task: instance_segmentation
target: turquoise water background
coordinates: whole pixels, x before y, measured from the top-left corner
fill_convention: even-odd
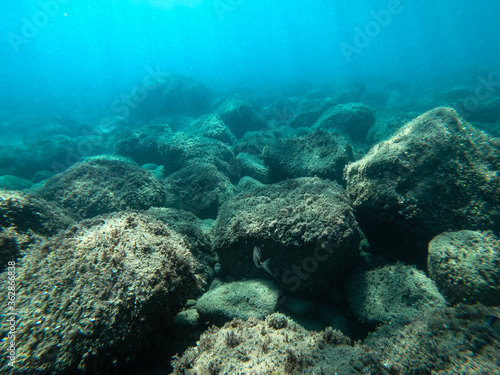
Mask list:
[[[3,1],[0,22],[2,31],[0,63],[1,103],[11,110],[39,107],[46,109],[50,107],[84,111],[90,108],[97,111],[109,111],[109,103],[119,94],[128,92],[143,79],[149,70],[188,75],[216,91],[234,88],[264,89],[306,81],[313,85],[336,84],[344,79],[373,83],[392,82],[419,90],[435,86],[474,80],[481,74],[495,73],[500,61],[500,39],[500,2],[455,0],[426,1],[406,0],[361,1],[317,0],[305,1],[223,0],[116,0],[108,1],[58,0],[25,0],[16,2]]]

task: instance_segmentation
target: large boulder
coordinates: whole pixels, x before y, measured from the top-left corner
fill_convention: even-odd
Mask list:
[[[349,165],[346,170],[347,192],[351,199],[357,220],[372,246],[372,250],[392,259],[414,260],[426,263],[428,242],[435,236],[447,230],[476,229],[500,229],[500,176],[500,140],[490,137],[464,122],[453,109],[438,108],[422,115],[406,125],[388,140],[380,143],[372,148],[365,157]]]
[[[389,374],[390,367],[383,371],[384,365],[380,360],[379,354],[368,347],[357,343],[351,346],[351,340],[340,332],[329,327],[320,332],[307,330],[283,314],[275,313],[262,320],[251,318],[246,321],[235,319],[220,328],[212,326],[201,336],[196,346],[188,348],[181,357],[175,357],[172,363],[173,375],[218,374],[367,374]]]
[[[260,155],[265,146],[276,139],[276,137],[272,132],[262,131],[254,131],[246,132],[242,138],[237,141],[234,147],[235,153],[248,153],[254,155]]]
[[[163,125],[152,125],[133,130],[129,129],[124,129],[116,133],[113,137],[112,142],[115,153],[127,157],[131,158],[140,165],[149,163],[162,164],[162,158],[159,149],[159,143],[161,143],[161,139],[172,135],[172,131],[168,125],[161,124]]]
[[[165,206],[186,210],[193,213],[201,219],[216,218],[220,206],[232,196],[236,190],[232,183],[226,175],[222,173],[212,164],[201,161],[197,161],[168,176],[165,181],[165,189],[166,193]]]
[[[396,322],[379,327],[376,332],[369,335],[363,344],[379,354],[384,365],[384,370],[392,369],[389,374],[434,374],[438,375],[461,374],[497,374],[500,362],[500,355],[498,349],[498,342],[483,321],[486,314],[500,315],[500,309],[491,309],[478,304],[473,306],[461,305],[424,310],[410,322]],[[379,374],[387,374],[383,371]]]
[[[236,140],[236,138],[229,129],[219,116],[215,115],[210,115],[206,116],[202,116],[194,121],[184,128],[183,127],[182,131],[193,135],[202,137],[211,138],[229,145],[232,145]]]
[[[0,190],[0,271],[3,271],[9,261],[14,261],[18,258],[23,256],[28,246],[40,240],[40,236],[51,235],[73,223],[73,219],[65,211],[54,205],[50,204],[43,199],[35,195],[14,191],[6,191]]]
[[[172,229],[182,235],[184,240],[188,245],[191,253],[199,265],[200,273],[206,281],[210,281],[214,276],[214,266],[217,262],[215,253],[213,252],[212,245],[211,232],[212,226],[195,216],[193,213],[183,210],[164,207],[152,207],[147,212],[148,215],[167,224]]]
[[[352,148],[345,137],[322,130],[316,130],[305,136],[300,136],[278,139],[265,147],[262,154],[263,161],[269,168],[269,173],[271,181],[275,182],[292,178],[303,177],[311,177],[315,176],[343,183],[343,176],[344,168],[348,162],[353,160],[353,152]]]
[[[196,264],[181,236],[166,225],[141,214],[123,212],[111,215],[98,217],[84,221],[55,236],[33,246],[25,257],[16,264],[16,312],[20,318],[15,318],[16,340],[16,365],[19,371],[13,373],[90,374],[109,374],[122,373],[131,359],[149,345],[155,333],[177,313],[182,303],[196,291],[199,281],[196,274]],[[0,337],[7,337],[12,317],[4,314],[1,319]],[[0,360],[0,373],[12,373],[5,355]],[[8,340],[2,340],[0,345],[3,352],[7,354]],[[0,293],[2,300],[7,301],[7,288],[1,288]],[[7,271],[1,275],[2,283],[6,284],[7,276]]]
[[[265,121],[259,117],[248,100],[232,98],[227,100],[218,107],[216,113],[222,120],[237,138],[241,138],[246,132],[259,130],[265,126]]]
[[[65,211],[60,208],[56,205],[50,203],[34,194],[30,194],[16,191],[8,191],[0,190],[0,226],[5,227],[13,227],[19,232],[27,232],[32,231],[39,234],[46,235],[50,235],[68,226],[73,222],[73,218]]]
[[[69,210],[80,218],[87,218],[102,214],[127,209],[148,209],[149,207],[162,205],[165,197],[162,185],[150,172],[129,161],[116,158],[100,157],[81,162],[75,165],[66,171],[49,179],[39,191],[39,195],[49,201],[54,202]]]
[[[256,280],[238,281],[225,284],[218,287],[203,294],[197,302],[196,308],[202,320],[215,324],[220,325],[235,318],[246,319],[253,317],[260,319],[275,312],[278,303],[279,291],[275,285],[269,280],[257,279]]]
[[[381,323],[397,322],[410,322],[420,315],[423,311],[445,306],[445,300],[432,280],[422,272],[413,267],[397,264],[366,271],[358,271],[350,277],[346,286],[347,295],[351,309],[357,318],[361,321],[375,326]]]
[[[375,123],[375,116],[369,107],[360,103],[352,103],[348,104],[340,104],[331,108],[326,110],[312,127],[318,129],[328,129],[338,131],[349,136],[353,141],[360,142],[366,142],[366,138],[369,130]]]
[[[18,176],[8,175],[3,175],[1,176],[0,177],[0,189],[11,190],[18,190],[29,189],[33,185],[31,181],[17,177]]]
[[[430,277],[434,280],[441,291],[447,298],[450,303],[456,303],[460,302],[472,304],[478,302],[490,306],[500,306],[500,240],[490,231],[485,232],[464,230],[463,231],[443,233],[433,238],[429,245],[428,266]]]
[[[168,170],[174,171],[178,171],[192,163],[197,163],[201,161],[205,163],[210,163],[216,166],[219,170],[228,175],[234,175],[237,164],[232,148],[228,145],[220,141],[214,139],[192,135],[188,133],[178,132],[169,137],[163,138],[159,143],[158,149],[162,159],[162,164],[164,164]]]
[[[221,266],[226,273],[237,278],[256,278],[266,276],[271,277],[264,267],[256,267],[254,249],[255,245],[261,249],[260,260],[263,264],[269,258],[268,265],[275,282],[284,292],[319,295],[336,282],[341,282],[343,278],[356,263],[359,255],[360,231],[349,204],[341,187],[336,183],[316,178],[299,178],[245,191],[229,200],[221,207],[214,229],[214,249],[218,253]]]

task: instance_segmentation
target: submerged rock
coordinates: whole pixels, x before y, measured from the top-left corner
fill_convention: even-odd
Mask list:
[[[49,201],[54,202],[69,210],[80,218],[87,218],[106,213],[127,209],[148,209],[149,207],[162,205],[165,197],[162,185],[150,172],[129,161],[121,159],[108,157],[91,159],[75,165],[66,171],[49,179],[39,191],[39,195]]]
[[[129,360],[146,347],[159,327],[176,314],[182,302],[196,291],[198,280],[195,272],[196,264],[180,235],[164,224],[137,213],[122,212],[83,221],[44,242],[32,246],[27,254],[16,266],[16,311],[21,318],[16,321],[16,364],[22,373],[81,374],[106,374],[122,372]],[[7,315],[2,315],[0,337],[6,337],[8,330]],[[6,355],[0,359],[0,372],[9,373]],[[3,352],[7,352],[8,340],[2,340],[0,344]],[[7,288],[1,288],[0,298],[6,300]],[[0,276],[4,284],[7,276],[5,272]]]
[[[211,138],[229,145],[235,144],[236,138],[229,129],[219,116],[215,115],[209,115],[201,117],[187,126],[188,127],[183,128],[182,131],[193,135],[202,137]]]
[[[237,281],[222,285],[203,294],[196,304],[196,308],[199,313],[202,320],[207,321],[214,324],[221,325],[234,318],[247,319],[251,317],[262,319],[266,316],[275,312],[277,306],[279,291],[271,281],[261,279],[259,280]]]
[[[172,136],[172,131],[168,125],[151,125],[134,130],[126,129],[117,132],[113,137],[112,142],[115,153],[127,157],[131,158],[140,165],[149,163],[162,164],[162,158],[158,148],[162,138],[168,136]]]
[[[458,305],[454,307],[429,309],[416,316],[411,322],[384,325],[379,328],[365,340],[364,344],[380,354],[379,358],[384,364],[385,369],[394,368],[393,374],[434,374],[438,375],[461,374],[497,374],[500,362],[500,353],[498,349],[498,339],[494,338],[493,334],[484,323],[484,314],[500,315],[500,309],[489,309],[478,304],[473,306]]]
[[[21,190],[30,188],[33,185],[31,181],[27,180],[11,175],[2,175],[4,176],[0,176],[0,189],[13,190]]]
[[[430,277],[434,280],[441,291],[447,298],[450,303],[456,303],[461,302],[470,304],[478,302],[488,306],[500,306],[500,241],[491,231],[485,232],[464,230],[457,232],[442,233],[434,238],[429,244],[428,267]]]
[[[500,140],[490,137],[461,120],[453,109],[439,108],[422,115],[406,125],[387,141],[382,142],[372,148],[365,157],[349,165],[346,171],[347,191],[351,199],[357,220],[370,243],[373,251],[392,259],[399,259],[426,262],[428,242],[435,236],[447,230],[459,230],[464,228],[491,229],[500,229],[500,176]]]
[[[166,194],[165,205],[171,207],[185,210],[191,212],[201,219],[216,218],[220,206],[234,194],[236,190],[226,175],[222,173],[213,165],[200,160],[190,164],[178,171],[168,176],[165,181],[165,188]]]
[[[159,151],[162,159],[162,163],[171,171],[178,171],[192,163],[204,162],[213,164],[219,170],[229,176],[236,174],[234,170],[237,164],[232,148],[228,145],[217,140],[209,138],[194,136],[188,133],[179,132],[170,137],[166,137],[159,142]]]
[[[210,281],[214,277],[214,273],[213,269],[217,261],[216,256],[212,248],[212,240],[210,231],[211,227],[206,225],[203,220],[200,219],[192,213],[184,210],[161,207],[152,207],[146,213],[150,216],[165,223],[171,228],[183,236],[185,241],[189,246],[190,251],[195,258],[199,265],[200,271],[206,281]]]
[[[73,222],[73,218],[65,211],[56,205],[52,204],[41,198],[33,194],[14,191],[6,191],[0,190],[0,226],[7,227],[13,227],[19,232],[27,232],[32,231],[39,234],[46,235],[50,235],[61,229],[65,228]]]
[[[305,136],[278,139],[265,147],[262,154],[263,161],[269,168],[269,173],[271,181],[275,182],[292,178],[303,177],[311,177],[316,176],[322,178],[334,180],[339,183],[343,183],[343,176],[344,168],[348,162],[353,160],[353,153],[352,148],[345,137],[322,130],[317,130]]]
[[[247,177],[252,178],[262,183],[269,183],[269,169],[264,165],[263,161],[256,156],[252,154],[242,152],[237,155],[238,165],[240,172],[244,177],[243,178]]]
[[[246,132],[259,130],[265,126],[265,121],[258,116],[248,100],[232,98],[227,100],[218,107],[216,113],[222,120],[237,138],[241,138]]]
[[[255,245],[261,248],[262,262],[269,260],[269,264],[275,283],[286,292],[319,295],[333,283],[340,282],[352,267],[356,265],[359,255],[360,231],[349,204],[341,187],[336,183],[316,178],[299,178],[244,191],[232,198],[221,207],[214,229],[214,248],[218,255],[222,267],[226,273],[237,278],[256,278],[265,276],[272,277],[262,268],[257,268],[253,258]]]
[[[159,114],[174,114],[196,116],[209,112],[211,108],[211,94],[209,89],[203,84],[187,77],[174,74],[168,74],[163,77],[160,87],[161,93],[161,97]]]
[[[445,306],[445,301],[433,281],[422,272],[413,267],[400,265],[385,266],[377,269],[365,271],[358,271],[349,278],[346,288],[349,302],[352,311],[360,321],[374,325],[398,321],[403,322],[410,322],[426,310]]]
[[[360,103],[351,103],[349,104],[341,104],[326,110],[316,122],[313,126],[313,128],[320,129],[328,129],[338,131],[349,136],[351,140],[358,142],[366,142],[366,138],[369,130],[375,123],[375,116],[369,107]]]
[[[378,353],[365,346],[358,343],[351,345],[351,340],[339,331],[329,328],[320,332],[308,331],[283,314],[275,313],[262,320],[250,318],[246,321],[235,319],[220,328],[213,326],[203,334],[195,347],[188,348],[181,357],[174,357],[173,365],[174,375],[215,374],[313,374],[337,374],[388,373],[389,369],[385,370]]]

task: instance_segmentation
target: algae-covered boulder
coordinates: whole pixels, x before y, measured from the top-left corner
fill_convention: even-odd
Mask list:
[[[346,285],[347,295],[351,309],[359,320],[374,325],[396,321],[409,322],[425,310],[445,306],[445,301],[433,281],[422,272],[411,266],[406,266],[399,264],[366,271],[361,270],[353,274],[349,279]]]
[[[169,126],[163,124],[161,125],[152,125],[133,130],[129,129],[124,129],[116,133],[113,138],[112,141],[115,153],[127,157],[131,158],[140,165],[148,163],[162,164],[162,158],[158,148],[162,138],[173,135]]]
[[[225,284],[218,287],[203,294],[197,302],[196,307],[203,321],[208,321],[217,325],[221,325],[234,318],[247,319],[253,316],[260,319],[276,311],[279,293],[277,288],[271,281],[262,279],[255,280],[238,281]]]
[[[235,153],[248,153],[254,155],[260,155],[264,147],[268,144],[276,139],[275,135],[273,133],[265,131],[249,131],[251,132],[246,132],[242,138],[238,139],[234,147]]]
[[[203,275],[204,279],[208,282],[213,276],[213,269],[216,262],[216,256],[212,248],[212,243],[211,232],[212,226],[206,223],[190,212],[178,209],[162,207],[152,207],[146,212],[150,216],[165,223],[171,228],[183,236],[184,240],[188,244],[190,251],[198,263],[200,269],[199,273]]]
[[[316,122],[313,126],[313,128],[320,129],[326,129],[335,130],[347,135],[354,141],[359,142],[366,142],[366,138],[369,130],[375,123],[375,116],[369,107],[360,103],[352,103],[348,104],[340,104],[331,108],[326,110]]]
[[[500,354],[498,350],[498,340],[483,321],[486,314],[499,315],[500,309],[487,308],[478,304],[473,306],[461,305],[426,310],[409,322],[388,324],[378,328],[376,332],[369,335],[364,344],[378,353],[385,369],[395,369],[390,374],[434,374],[439,375],[462,374],[497,374],[500,363]]]
[[[210,115],[206,116],[202,116],[181,130],[187,133],[202,137],[211,138],[229,145],[232,145],[236,140],[236,138],[229,129],[219,116],[215,115]]]
[[[330,179],[342,183],[344,168],[348,162],[353,160],[353,152],[351,147],[346,138],[329,132],[324,130],[317,130],[305,136],[300,136],[278,139],[265,147],[262,154],[263,161],[269,168],[269,174],[272,181],[275,182],[291,178],[316,176],[322,178]]]
[[[246,132],[259,130],[265,126],[265,121],[259,117],[248,100],[244,99],[238,99],[235,98],[227,100],[218,107],[216,113],[220,118],[237,138],[241,138]]]
[[[33,185],[31,181],[20,178],[16,176],[10,175],[3,175],[1,176],[0,177],[0,189],[11,190],[21,190],[30,188]]]
[[[16,231],[23,232],[32,231],[44,235],[50,235],[61,229],[65,228],[73,222],[73,218],[67,212],[56,205],[52,204],[41,198],[33,194],[14,191],[8,191],[0,190],[0,226],[7,227],[14,227]]]
[[[170,137],[166,137],[159,142],[159,150],[163,164],[173,171],[177,171],[185,167],[191,163],[196,163],[200,161],[213,164],[221,171],[229,175],[234,174],[233,170],[237,164],[232,148],[228,145],[220,141],[214,139],[196,136],[183,132],[179,132]]]
[[[175,356],[172,365],[174,370],[173,375],[218,374],[345,374],[390,374],[393,368],[387,367],[380,361],[379,354],[368,347],[357,343],[351,346],[351,340],[339,331],[329,328],[319,332],[307,330],[283,314],[275,313],[262,320],[251,318],[246,321],[235,319],[220,328],[213,326],[202,334],[196,346],[188,348],[180,357]]]
[[[500,306],[500,241],[490,230],[486,232],[463,230],[463,231],[443,233],[433,238],[429,244],[428,267],[430,276],[436,283],[440,290],[447,298],[450,303],[462,302],[471,304],[477,302],[490,306]]]
[[[226,273],[237,278],[273,277],[276,284],[286,292],[319,295],[334,282],[339,282],[356,263],[359,255],[360,231],[349,204],[342,189],[337,183],[317,178],[299,178],[270,185],[247,190],[233,197],[221,207],[214,229],[214,249],[218,254],[221,265]],[[268,258],[269,272],[255,258],[254,246],[261,248],[260,262],[264,263]]]
[[[226,175],[222,173],[213,165],[209,163],[199,161],[192,163],[178,171],[169,175],[165,182],[165,188],[166,194],[165,205],[171,207],[185,210],[193,213],[200,218],[204,219],[211,218],[215,219],[220,206],[232,196],[236,190]]]
[[[4,270],[8,261],[14,261],[19,257],[21,257],[28,246],[33,243],[39,241],[39,235],[49,235],[53,234],[57,231],[65,228],[71,224],[73,220],[66,212],[58,207],[47,202],[43,199],[34,195],[15,191],[8,191],[0,190],[0,271]]]
[[[149,171],[141,168],[134,163],[116,158],[95,158],[75,165],[66,171],[53,177],[47,181],[39,192],[41,196],[49,201],[54,202],[69,210],[80,218],[89,218],[99,214],[128,209],[147,209],[152,206],[161,206],[165,196],[162,185]]]
[[[317,100],[309,101],[302,102],[299,109],[292,119],[289,124],[293,128],[308,127],[312,127],[326,109],[333,104],[330,100],[326,100],[322,101]]]
[[[415,260],[425,263],[427,256],[427,245],[433,237],[447,230],[476,229],[487,229],[498,230],[500,226],[500,140],[491,137],[474,128],[459,118],[454,110],[447,108],[438,108],[420,116],[402,128],[388,140],[380,143],[372,148],[365,157],[349,165],[346,170],[347,188],[357,219],[373,250],[391,259]]]
[[[178,312],[180,305],[196,291],[198,280],[195,271],[196,265],[181,236],[164,224],[142,214],[123,212],[86,220],[41,243],[32,246],[25,257],[16,264],[16,312],[19,318],[15,318],[16,342],[16,364],[18,371],[12,372],[8,365],[6,355],[0,358],[0,372],[20,374],[32,373],[61,374],[105,374],[122,373],[129,360],[139,351],[147,347],[155,332]],[[7,321],[8,317],[3,315],[0,328],[1,349],[6,354],[9,341],[5,339],[10,325]],[[7,288],[1,288],[0,296],[4,302],[7,298]],[[1,275],[2,283],[6,282],[7,272]]]
[[[238,168],[240,171],[240,175],[253,178],[260,182],[265,183],[269,182],[269,169],[264,165],[263,161],[256,156],[245,152],[240,152],[236,157],[238,161]]]

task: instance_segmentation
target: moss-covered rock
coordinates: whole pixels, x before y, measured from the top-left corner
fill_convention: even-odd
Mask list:
[[[178,171],[169,175],[165,181],[166,198],[165,203],[166,206],[185,210],[193,213],[200,218],[204,219],[211,218],[215,219],[221,205],[226,201],[234,194],[236,190],[226,175],[222,173],[212,164],[199,161],[190,164]]]
[[[259,130],[265,126],[265,121],[260,118],[258,114],[257,114],[248,100],[235,98],[227,100],[218,107],[216,113],[222,120],[237,138],[241,138],[246,132]]]
[[[254,246],[261,247],[261,262],[269,260],[269,267],[278,286],[287,292],[305,294],[320,294],[333,283],[341,280],[357,262],[359,254],[360,231],[351,209],[342,189],[338,184],[317,178],[299,178],[244,191],[231,199],[222,206],[214,228],[214,249],[218,253],[221,265],[226,273],[237,278],[257,278],[269,275],[263,267],[257,268],[253,259]]]
[[[217,167],[217,169],[229,176],[232,176],[238,173],[235,169],[237,168],[237,162],[232,149],[229,145],[214,139],[196,136],[182,132],[177,132],[173,136],[162,139],[159,145],[159,151],[161,155],[163,164],[171,171],[178,171],[192,163],[197,163],[201,161],[205,163],[210,163]]]
[[[208,283],[214,276],[214,267],[217,260],[212,247],[212,241],[211,232],[212,226],[208,225],[192,213],[184,210],[162,207],[152,207],[146,213],[150,216],[165,223],[171,228],[182,235],[189,248],[199,265],[200,270],[199,272]]]
[[[265,147],[262,154],[263,161],[269,168],[269,173],[271,181],[275,182],[287,179],[301,177],[311,177],[315,176],[333,180],[343,184],[343,176],[344,168],[348,162],[353,160],[353,153],[352,148],[345,137],[328,132],[324,130],[317,130],[305,136],[278,139]]]
[[[65,211],[56,205],[52,204],[41,198],[33,194],[26,193],[15,191],[8,191],[0,190],[0,226],[9,227],[14,227],[17,231],[22,232],[32,231],[44,235],[50,235],[61,229],[65,228],[73,222],[73,218]]]
[[[500,240],[490,231],[485,232],[464,230],[463,231],[442,233],[434,238],[429,244],[428,267],[430,276],[435,282],[450,303],[456,303],[460,302],[472,304],[478,302],[488,306],[500,306]]]
[[[237,155],[238,165],[240,171],[240,175],[250,177],[262,183],[269,183],[269,170],[264,164],[262,160],[256,156],[252,154],[242,152]]]
[[[21,190],[30,188],[32,186],[32,182],[15,176],[9,175],[2,175],[4,176],[0,176],[0,189],[11,190]]]
[[[162,164],[162,158],[158,148],[159,143],[161,139],[172,135],[172,131],[168,125],[152,125],[134,130],[128,129],[121,130],[115,134],[112,140],[113,147],[116,154],[131,158],[140,165],[149,163]]]
[[[366,373],[387,374],[391,369],[385,369],[377,352],[371,350],[366,346],[358,344],[351,345],[351,341],[339,331],[328,328],[320,332],[308,331],[283,314],[275,313],[262,320],[250,318],[246,321],[235,319],[220,328],[213,326],[202,335],[196,346],[187,349],[181,357],[176,357],[172,363],[174,375],[215,374],[238,374],[249,373],[258,375],[281,374],[362,374]]]
[[[372,148],[365,157],[349,165],[346,172],[347,188],[358,222],[372,246],[372,250],[389,258],[426,262],[428,242],[435,236],[448,230],[475,229],[484,229],[500,230],[500,144],[499,140],[488,136],[463,121],[454,110],[447,108],[438,108],[420,116],[402,128],[387,141],[382,142]]]
[[[262,279],[239,281],[227,283],[208,291],[201,296],[197,302],[196,308],[199,313],[202,320],[207,321],[214,324],[221,325],[234,318],[247,319],[251,317],[255,317],[262,319],[266,316],[275,312],[278,303],[279,291],[271,281]]]
[[[152,206],[159,206],[163,204],[165,194],[161,183],[148,171],[139,167],[134,163],[119,158],[94,158],[77,164],[66,171],[49,179],[39,191],[39,195],[51,202],[54,202],[69,210],[80,218],[87,218],[106,213],[127,209],[147,209]]]
[[[389,324],[380,327],[364,341],[365,345],[377,352],[386,369],[394,368],[393,374],[436,374],[440,375],[459,374],[497,374],[500,363],[500,353],[498,349],[498,341],[484,322],[484,314],[500,315],[500,309],[489,309],[478,304],[473,306],[459,305],[454,307],[430,309],[424,311],[410,322]]]
[[[375,124],[375,116],[369,107],[360,103],[351,103],[349,104],[340,104],[331,108],[326,110],[316,122],[313,126],[313,128],[320,129],[328,129],[338,131],[348,136],[355,142],[366,142],[366,137],[370,128]]]
[[[0,359],[0,371],[5,373],[110,374],[121,373],[129,360],[139,351],[146,347],[159,327],[176,314],[182,302],[197,290],[196,264],[180,235],[162,223],[137,213],[123,212],[107,216],[101,216],[84,221],[30,248],[27,254],[16,266],[16,312],[18,316],[14,324],[16,331],[16,372],[8,367],[6,355]],[[3,315],[0,328],[1,346],[3,353],[7,352],[8,317]],[[8,288],[1,288],[0,297],[5,301]],[[5,272],[1,277],[3,284],[8,276]]]
[[[426,310],[445,306],[445,301],[433,281],[422,272],[413,267],[397,264],[366,271],[358,271],[349,278],[346,288],[350,307],[353,312],[360,321],[374,325],[398,321],[405,322],[410,322]]]
[[[186,127],[182,129],[182,131],[193,135],[198,136],[214,139],[229,145],[233,145],[236,140],[236,138],[229,129],[219,116],[215,115],[210,115],[206,116],[203,116],[194,121]]]

